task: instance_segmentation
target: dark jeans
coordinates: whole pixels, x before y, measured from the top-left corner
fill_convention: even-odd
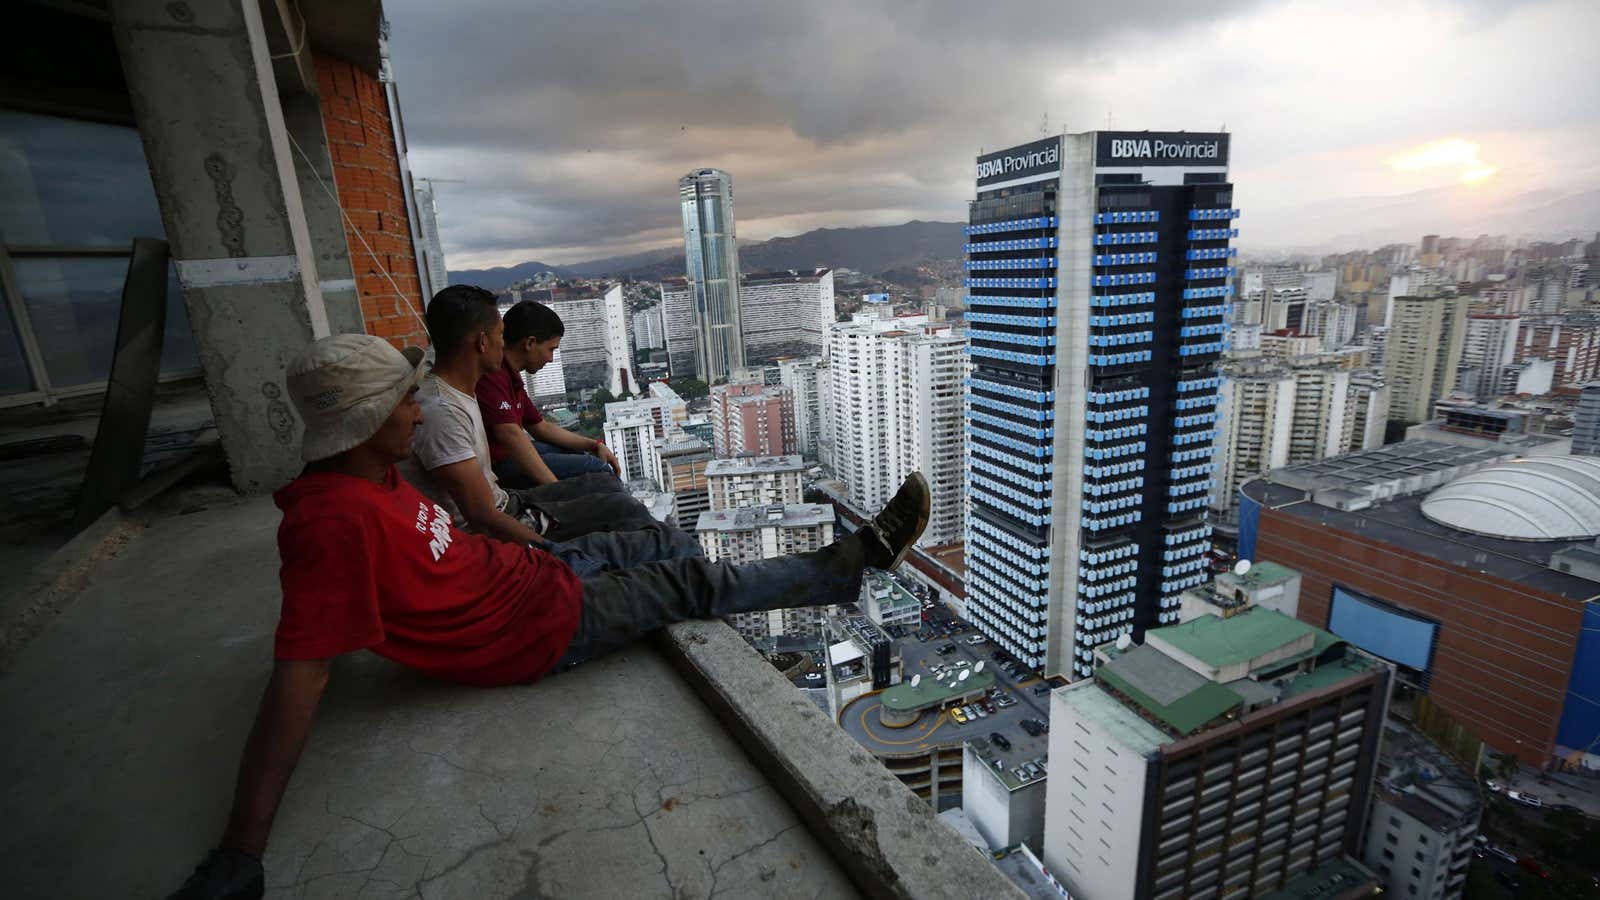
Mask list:
[[[531,508],[540,511],[556,522],[543,533],[551,541],[562,541],[599,531],[631,531],[657,524],[644,505],[626,492],[619,480],[608,472],[589,474],[534,488],[507,490],[508,500],[505,512],[514,517]]]
[[[603,473],[616,480],[610,466],[598,457],[591,454],[563,450],[550,444],[540,441],[533,441],[534,447],[556,478],[563,481],[595,473]],[[534,488],[533,480],[508,457],[492,467],[502,487],[509,488]]]
[[[852,534],[820,550],[741,565],[709,561],[700,556],[668,559],[606,569],[581,578],[582,609],[578,628],[556,672],[622,647],[657,629],[686,619],[723,617],[733,613],[856,602],[866,559],[860,537]],[[646,539],[615,533],[619,549],[645,558],[653,552]]]

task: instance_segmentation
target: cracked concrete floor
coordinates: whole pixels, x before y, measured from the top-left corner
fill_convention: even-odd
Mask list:
[[[367,653],[340,659],[308,747],[285,800],[266,859],[269,898],[851,897],[857,892],[791,809],[654,647],[642,645],[532,687],[484,690],[430,682]],[[14,671],[0,677],[0,862],[8,897],[160,896],[177,885],[215,838],[226,814],[237,758],[267,672],[278,601],[274,533],[279,517],[267,498],[256,498],[158,519],[115,558],[99,564],[82,594],[20,654]]]

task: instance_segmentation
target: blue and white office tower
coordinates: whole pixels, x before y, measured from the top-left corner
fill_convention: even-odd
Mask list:
[[[1202,518],[1213,481],[1212,447],[1234,258],[1233,189],[1227,175],[1228,134],[1091,132],[1053,137],[979,157],[966,235],[966,320],[971,369],[967,427],[969,500],[966,591],[969,618],[1002,647],[1047,674],[1079,679],[1090,675],[1094,648],[1177,620],[1180,591],[1204,581],[1210,530]]]

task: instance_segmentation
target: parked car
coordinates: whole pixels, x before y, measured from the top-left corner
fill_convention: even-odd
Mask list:
[[[810,672],[805,675],[805,680],[810,681],[818,681],[823,679],[822,673],[814,672]]]
[[[982,704],[973,704],[971,708],[972,708],[979,718],[987,717],[989,713]]]
[[[950,654],[955,652],[956,648],[954,644],[947,643],[940,647],[935,651],[941,656]]]
[[[1048,682],[1041,682],[1040,684],[1036,685],[1032,688],[1032,692],[1036,695],[1042,695],[1047,693],[1052,689],[1052,685]]]
[[[1009,751],[1012,745],[1008,738],[998,732],[992,732],[989,736],[990,742],[1002,750]]]
[[[1531,807],[1538,808],[1544,805],[1542,799],[1536,795],[1529,793],[1512,790],[1508,790],[1505,795],[1513,801]]]
[[[1037,737],[1041,733],[1038,727],[1032,719],[1024,719],[1019,724],[1022,729],[1031,736]]]
[[[970,645],[977,645],[981,644],[985,641],[985,637],[981,634],[974,634],[967,639],[967,643]]]
[[[1516,862],[1518,866],[1541,879],[1547,879],[1551,877],[1549,872],[1538,861],[1531,857],[1523,857]]]
[[[1008,708],[1016,704],[1016,700],[1008,695],[1001,695],[994,700],[997,707],[1004,708]]]
[[[950,711],[950,717],[959,724],[965,724],[967,720],[961,709],[955,708]]]

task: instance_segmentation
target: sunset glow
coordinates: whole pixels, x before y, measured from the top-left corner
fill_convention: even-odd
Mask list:
[[[1480,146],[1476,143],[1462,138],[1445,138],[1410,149],[1387,160],[1388,165],[1397,171],[1417,171],[1435,169],[1457,169],[1459,180],[1466,183],[1477,183],[1494,175],[1499,171],[1497,167],[1481,158]]]

